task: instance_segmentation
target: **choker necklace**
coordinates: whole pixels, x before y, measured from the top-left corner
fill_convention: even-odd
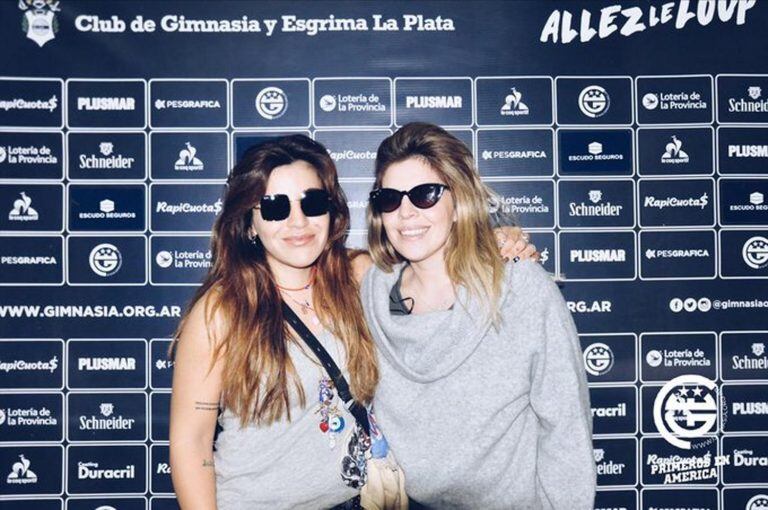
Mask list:
[[[310,288],[313,284],[315,279],[316,269],[313,265],[310,273],[310,277],[309,281],[306,285],[296,288],[291,288],[282,286],[275,282],[275,284],[280,290],[287,291],[297,291],[306,290]]]

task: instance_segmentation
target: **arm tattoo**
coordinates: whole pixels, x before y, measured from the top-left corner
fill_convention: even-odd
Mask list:
[[[214,467],[214,462],[212,459],[210,460],[203,459],[202,466],[205,467]]]
[[[195,410],[208,411],[218,411],[218,402],[211,402],[195,401]]]

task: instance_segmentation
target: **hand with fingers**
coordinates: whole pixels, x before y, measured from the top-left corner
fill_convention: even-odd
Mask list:
[[[494,230],[497,240],[501,256],[506,260],[516,262],[527,259],[540,260],[540,256],[534,244],[530,243],[530,236],[519,227],[505,226]]]

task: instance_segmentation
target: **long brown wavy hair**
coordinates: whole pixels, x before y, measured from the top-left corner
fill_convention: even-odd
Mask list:
[[[208,333],[214,343],[214,361],[223,360],[221,405],[238,416],[243,427],[248,423],[269,424],[286,416],[290,421],[291,393],[289,386],[291,381],[302,407],[306,405],[306,399],[288,351],[289,342],[297,342],[283,318],[281,296],[267,262],[265,249],[258,239],[252,244],[249,234],[253,208],[265,193],[269,177],[276,167],[303,160],[312,166],[331,197],[330,225],[327,244],[315,263],[316,273],[312,291],[315,310],[320,320],[345,346],[352,394],[358,402],[368,402],[372,399],[379,377],[374,345],[366,325],[352,268],[345,244],[350,221],[346,198],[338,182],[335,165],[322,145],[303,135],[290,135],[270,140],[247,151],[234,168],[229,179],[222,210],[212,229],[212,265],[203,283],[194,296],[187,312],[200,300],[204,300]],[[214,316],[221,325],[219,334],[213,332]],[[178,328],[176,338],[184,325],[186,314]]]
[[[499,318],[498,311],[504,268],[492,228],[489,213],[490,190],[482,183],[471,152],[463,142],[439,126],[426,123],[414,122],[405,125],[381,143],[376,156],[374,189],[380,188],[386,170],[393,164],[412,158],[419,158],[437,172],[449,187],[458,219],[452,225],[445,252],[445,263],[448,276],[454,284],[466,287],[471,296],[483,303],[488,311],[488,319],[498,324]],[[387,272],[392,271],[392,265],[406,261],[396,250],[387,237],[381,215],[369,205],[367,210],[368,228],[368,246],[374,262]]]

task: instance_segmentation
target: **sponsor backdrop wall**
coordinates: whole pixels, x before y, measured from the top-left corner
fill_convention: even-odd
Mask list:
[[[564,280],[563,292],[578,324],[591,391],[599,490],[596,508],[765,510],[768,506],[768,80],[767,4],[761,1],[707,1],[313,2],[95,2],[27,0],[0,4],[0,395],[0,509],[175,509],[168,459],[168,407],[172,366],[165,353],[179,315],[210,263],[209,234],[229,169],[248,146],[277,133],[306,133],[326,145],[337,164],[353,215],[350,246],[364,245],[364,210],[377,144],[401,124],[421,119],[444,125],[473,148],[481,175],[502,197],[493,207],[516,213],[541,252],[543,265]]]

